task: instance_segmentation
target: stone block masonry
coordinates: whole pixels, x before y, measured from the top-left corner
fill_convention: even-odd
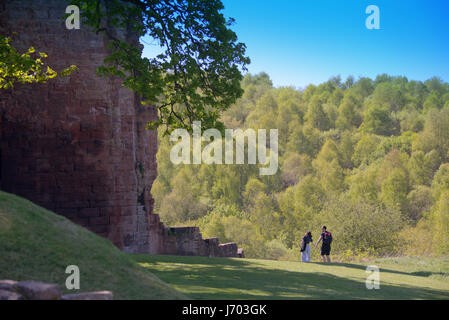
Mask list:
[[[63,19],[68,2],[63,0],[0,0],[0,34],[13,36],[13,45],[21,51],[33,45],[37,51],[48,53],[47,63],[57,71],[73,64],[79,68],[69,77],[52,79],[45,84],[17,85],[12,89],[0,91],[0,188],[5,191],[20,195],[75,222],[108,239],[125,252],[136,253],[150,253],[183,254],[221,256],[225,255],[234,256],[234,246],[218,245],[218,241],[203,240],[198,229],[192,229],[188,232],[165,227],[153,212],[153,200],[150,191],[157,174],[156,156],[157,150],[157,132],[145,129],[147,122],[157,119],[157,110],[151,106],[142,106],[138,97],[131,91],[122,87],[119,79],[97,77],[96,69],[109,54],[106,36],[94,33],[81,23],[81,30],[67,30]],[[137,35],[125,30],[109,30],[117,37],[139,46]]]
[[[163,247],[160,252],[164,254],[183,255],[218,257],[238,257],[238,249],[236,243],[219,244],[218,238],[203,239],[198,227],[183,227],[173,228],[174,227],[166,229],[167,233],[163,236],[165,238]]]
[[[120,80],[96,76],[96,69],[108,55],[107,40],[104,35],[97,35],[84,26],[79,30],[67,30],[63,19],[68,2],[59,0],[34,1],[30,0],[1,0],[0,33],[13,36],[13,45],[22,50],[33,45],[37,50],[48,53],[48,63],[57,71],[73,64],[80,68],[68,78],[55,78],[46,84],[18,85],[13,89],[1,93],[0,101],[1,119],[1,136],[0,140],[1,160],[1,189],[25,197],[42,206],[66,217],[98,234],[108,238],[119,247],[128,252],[149,252],[148,218],[152,211],[153,200],[150,194],[150,188],[156,176],[157,133],[145,129],[145,125],[158,116],[154,107],[142,107],[140,101],[132,91],[121,87]],[[123,39],[138,44],[138,39],[133,34],[125,32],[116,33]]]

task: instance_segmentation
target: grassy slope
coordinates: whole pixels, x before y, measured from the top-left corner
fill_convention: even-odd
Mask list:
[[[149,271],[136,264],[129,255],[123,253],[106,240],[76,225],[64,218],[35,205],[28,201],[16,196],[0,192],[0,279],[29,280],[37,280],[61,284],[64,289],[66,279],[65,268],[69,265],[77,265],[80,269],[81,291],[112,290],[116,299],[168,299],[185,298],[185,296],[161,281]]]
[[[366,266],[361,264],[348,264],[338,263],[327,265],[316,263],[305,264],[298,262],[290,262],[248,259],[232,259],[197,257],[135,255],[134,259],[143,266],[177,289],[195,299],[351,299],[449,299],[449,259],[416,259],[406,258],[378,260],[371,262],[381,268],[380,280],[381,286],[380,290],[367,290],[365,285],[366,273]]]

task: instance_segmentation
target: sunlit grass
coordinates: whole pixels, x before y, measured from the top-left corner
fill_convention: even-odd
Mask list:
[[[378,260],[365,264],[334,263],[330,264],[314,263],[305,264],[300,262],[246,259],[139,255],[133,257],[142,266],[157,275],[161,279],[192,298],[199,299],[449,299],[449,280],[442,281],[429,272],[435,268],[448,268],[449,262],[442,258],[435,267],[435,259],[421,259],[419,265],[414,264],[410,267],[408,259],[399,259],[391,268],[389,259]],[[365,283],[367,275],[365,267],[369,264],[377,264],[380,268],[381,289],[377,290],[367,290]]]

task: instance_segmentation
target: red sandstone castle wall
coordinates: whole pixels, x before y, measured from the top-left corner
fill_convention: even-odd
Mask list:
[[[55,0],[1,0],[0,5],[0,29],[2,34],[13,35],[15,46],[21,48],[33,47],[48,54],[48,63],[58,71],[74,63],[79,69],[68,78],[57,78],[40,85],[18,85],[12,90],[0,93],[1,149],[1,189],[23,196],[74,221],[111,240],[119,247],[130,252],[146,252],[150,251],[149,234],[153,200],[150,195],[150,188],[156,176],[157,133],[145,129],[145,125],[158,115],[152,107],[143,108],[130,90],[121,87],[119,80],[96,77],[95,71],[107,55],[105,36],[92,33],[82,24],[80,30],[66,30],[64,18],[67,1]],[[134,36],[122,32],[121,36],[131,41],[136,41]]]
[[[217,238],[203,239],[198,228],[167,228],[159,220],[159,216],[153,213],[153,200],[150,193],[151,186],[156,177],[157,132],[145,130],[146,123],[157,118],[156,110],[151,107],[143,107],[138,98],[129,90],[121,87],[121,80],[96,77],[96,69],[108,54],[106,36],[93,34],[87,27],[82,25],[80,30],[67,30],[63,19],[68,2],[61,0],[0,0],[0,33],[14,37],[14,47],[24,49],[34,46],[37,50],[48,54],[47,63],[58,71],[73,64],[79,68],[68,78],[56,78],[45,84],[17,85],[14,89],[0,92],[0,189],[22,196],[71,220],[110,240],[126,252],[237,257],[237,245],[233,243],[220,245]],[[110,30],[118,36],[136,44],[138,39],[132,34]]]

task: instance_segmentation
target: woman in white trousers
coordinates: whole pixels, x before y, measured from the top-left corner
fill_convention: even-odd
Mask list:
[[[312,243],[312,236],[310,231],[308,231],[303,238],[301,244],[301,261],[304,262],[310,262],[311,253],[310,246],[309,244]]]

